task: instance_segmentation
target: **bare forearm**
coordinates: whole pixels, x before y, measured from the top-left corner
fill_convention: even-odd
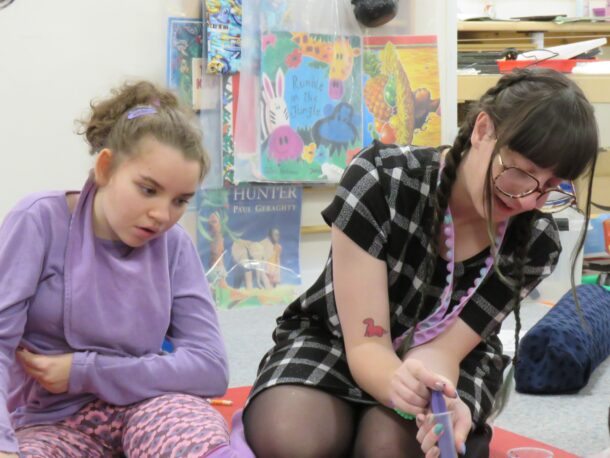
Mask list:
[[[422,362],[423,366],[430,371],[436,373],[445,377],[452,382],[454,386],[457,386],[459,375],[459,367],[460,361],[458,361],[455,355],[440,348],[425,345],[420,347],[417,347],[409,351],[404,359],[415,359]]]
[[[402,362],[394,352],[384,346],[377,343],[369,343],[360,345],[352,349],[347,355],[348,363],[351,373],[359,387],[361,388],[383,405],[389,405],[389,389],[392,376]]]
[[[405,359],[416,359],[422,363],[429,371],[434,372],[447,378],[455,386],[457,386],[459,375],[459,369],[461,361],[476,347],[480,341],[480,337],[467,325],[461,319],[457,319],[445,332],[426,344],[416,347],[408,352]]]
[[[348,355],[348,362],[352,375],[358,386],[368,393],[379,402],[385,405],[389,405],[389,389],[392,376],[402,362],[394,352],[379,344],[364,344],[353,349]],[[434,347],[422,346],[408,352],[404,360],[413,359],[420,361],[428,371],[444,376],[456,387],[459,376],[459,361],[451,354]]]

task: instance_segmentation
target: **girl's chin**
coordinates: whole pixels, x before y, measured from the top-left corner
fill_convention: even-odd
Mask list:
[[[518,213],[516,210],[508,206],[501,198],[494,194],[493,200],[493,213],[495,221],[501,221],[505,220],[514,215]]]

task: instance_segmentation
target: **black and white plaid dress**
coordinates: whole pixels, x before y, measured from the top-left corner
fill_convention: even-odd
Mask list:
[[[350,164],[342,178],[333,201],[322,213],[328,225],[334,224],[366,251],[387,264],[389,290],[391,339],[401,335],[413,324],[413,315],[421,295],[425,254],[428,243],[426,228],[433,211],[430,198],[436,187],[439,165],[440,149],[432,148],[386,146],[376,142],[357,156]],[[333,292],[332,263],[330,254],[323,272],[314,284],[300,297],[288,306],[278,321],[273,336],[276,345],[263,357],[250,399],[270,386],[282,384],[301,384],[318,388],[348,401],[365,404],[377,402],[360,388],[352,378],[348,365]],[[489,416],[494,397],[502,382],[502,374],[508,360],[502,353],[502,345],[497,335],[502,321],[511,312],[513,292],[491,271],[458,316],[482,337],[482,341],[461,363],[458,387],[460,396],[471,408],[474,424],[481,424]],[[551,217],[539,213],[529,244],[528,257],[525,269],[526,281],[525,294],[552,272],[561,251],[557,229]],[[455,265],[456,286],[448,313],[474,282],[489,253],[489,249]],[[428,300],[424,307],[423,317],[432,312],[445,286],[446,261],[439,257]],[[501,266],[510,264],[515,246],[514,233],[509,225],[500,254]]]

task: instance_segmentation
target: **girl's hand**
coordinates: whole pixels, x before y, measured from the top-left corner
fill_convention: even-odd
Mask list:
[[[72,353],[48,356],[35,354],[25,349],[21,349],[16,352],[17,358],[23,367],[27,374],[34,378],[41,386],[51,393],[58,394],[67,392],[73,357]]]
[[[427,408],[430,400],[430,389],[440,391],[446,396],[452,398],[456,397],[456,391],[452,384],[447,378],[430,371],[424,367],[421,361],[414,359],[406,359],[393,374],[391,380],[389,398],[392,407],[407,413],[414,415],[427,412]]]
[[[0,450],[0,458],[19,458],[19,456],[17,453],[7,452],[1,452]]]
[[[471,413],[467,405],[458,398],[454,399],[446,399],[447,409],[452,412],[453,430],[455,445],[457,452],[463,455],[465,454],[465,441],[471,429],[472,423]],[[434,417],[431,412],[426,415],[422,414],[418,414],[416,418],[416,422],[419,429],[416,437],[421,446],[426,458],[434,458],[440,456],[440,451],[436,444],[440,436],[445,432],[441,430],[440,423],[434,423]]]

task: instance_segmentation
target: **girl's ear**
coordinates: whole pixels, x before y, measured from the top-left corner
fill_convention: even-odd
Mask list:
[[[486,112],[482,111],[478,115],[475,122],[471,136],[471,144],[475,147],[479,147],[485,142],[491,141],[495,142],[496,138],[495,135],[495,131],[492,119],[490,117]]]
[[[107,148],[103,148],[99,153],[95,163],[94,172],[95,181],[98,187],[105,186],[109,182],[111,174],[112,168],[113,154],[111,150]]]

